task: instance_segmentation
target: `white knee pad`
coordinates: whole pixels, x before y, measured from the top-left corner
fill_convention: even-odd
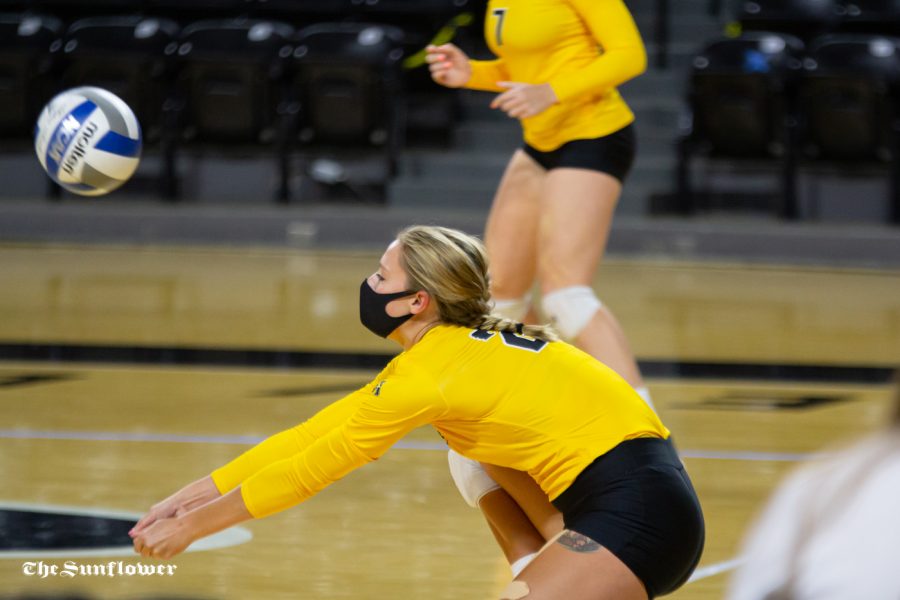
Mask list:
[[[479,462],[467,458],[450,449],[448,453],[448,459],[451,475],[464,500],[472,507],[477,507],[481,498],[488,493],[500,487],[486,472]]]
[[[577,337],[590,321],[602,304],[589,286],[573,286],[559,289],[544,295],[542,301],[543,310],[553,325],[564,339],[571,340]]]
[[[529,292],[520,298],[508,299],[494,299],[492,313],[505,318],[518,322],[522,322],[529,310],[531,301],[531,294]]]

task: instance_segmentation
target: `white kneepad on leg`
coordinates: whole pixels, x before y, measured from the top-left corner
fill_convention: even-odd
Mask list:
[[[531,294],[529,293],[519,298],[507,299],[494,299],[492,313],[498,316],[503,317],[518,322],[522,322],[529,310],[531,301]]]
[[[564,339],[573,340],[583,331],[602,304],[589,286],[572,286],[555,290],[544,295],[542,301],[542,307],[552,324]]]
[[[476,507],[481,498],[488,493],[500,487],[487,473],[479,462],[467,458],[450,449],[448,453],[448,461],[451,475],[460,493],[469,506]]]

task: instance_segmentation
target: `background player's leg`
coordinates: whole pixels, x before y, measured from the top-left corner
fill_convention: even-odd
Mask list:
[[[634,573],[613,554],[589,538],[566,529],[558,538],[544,548],[541,552],[517,578],[501,598],[529,600],[557,600],[562,597],[568,600],[646,600],[648,596],[644,586]]]
[[[517,150],[510,160],[495,195],[485,230],[485,242],[490,260],[491,289],[493,298],[500,301],[518,300],[527,295],[532,287],[536,270],[536,250],[540,209],[539,204],[539,194],[546,172],[521,150]],[[503,315],[512,318],[522,319],[523,315]]]
[[[538,255],[538,275],[544,297],[554,292],[586,286],[591,288],[596,270],[603,257],[615,209],[621,190],[621,183],[611,175],[584,169],[559,168],[549,171],[545,178],[541,203]],[[569,336],[578,346],[615,370],[634,387],[642,387],[643,383],[634,357],[621,327],[609,309],[602,305]]]

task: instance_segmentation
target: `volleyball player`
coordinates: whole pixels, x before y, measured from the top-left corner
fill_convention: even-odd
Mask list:
[[[503,593],[502,599],[643,599],[670,592],[685,582],[699,560],[704,534],[701,509],[689,479],[658,416],[619,375],[584,352],[556,339],[551,329],[520,324],[491,315],[486,252],[477,239],[443,227],[413,227],[402,231],[382,256],[378,270],[360,285],[360,318],[373,333],[395,341],[404,349],[371,383],[320,411],[306,422],[274,436],[155,506],[132,530],[135,550],[146,557],[171,558],[199,538],[253,517],[264,517],[298,504],[358,467],[379,457],[410,430],[431,423],[457,453],[472,459],[527,473],[564,517],[564,527]]]
[[[603,255],[618,198],[635,155],[634,115],[615,87],[641,74],[646,68],[646,50],[631,15],[622,0],[490,0],[485,23],[486,42],[498,59],[489,61],[471,60],[455,45],[429,46],[426,58],[434,80],[443,86],[500,92],[490,105],[521,121],[524,144],[513,153],[497,191],[486,226],[485,240],[492,264],[492,293],[498,313],[517,321],[524,320],[532,307],[530,294],[536,278],[542,294],[541,307],[563,337],[612,367],[645,397],[649,396],[620,325],[591,289],[592,280]]]
[[[613,314],[599,300],[590,285],[603,256],[615,208],[635,153],[634,115],[615,87],[645,71],[646,53],[639,33],[623,0],[490,0],[485,21],[485,39],[497,60],[471,60],[453,44],[429,47],[426,58],[435,81],[443,86],[499,92],[490,105],[521,121],[524,142],[512,155],[495,196],[486,226],[486,244],[491,258],[492,293],[497,313],[518,321],[533,321],[531,294],[536,279],[542,295],[541,308],[562,336],[618,372],[652,406],[651,399],[623,331]],[[509,518],[513,507],[501,492],[492,493],[500,484],[546,540],[561,528],[561,518],[526,475],[487,465],[483,467],[452,452],[449,456],[452,475],[469,505],[480,505],[487,519]],[[513,574],[527,563],[530,553],[509,552]],[[521,537],[528,538],[528,522],[522,520]]]

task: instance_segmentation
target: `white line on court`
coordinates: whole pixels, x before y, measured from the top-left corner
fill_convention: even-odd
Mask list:
[[[69,440],[123,442],[180,443],[225,444],[254,445],[264,440],[264,437],[248,435],[195,435],[131,432],[12,429],[0,429],[0,439],[47,440]],[[721,460],[790,462],[815,459],[827,456],[823,453],[797,453],[707,450],[687,450],[679,450],[679,455],[683,458]],[[447,450],[446,444],[435,441],[400,440],[393,448],[403,450]]]
[[[690,583],[726,572],[732,570],[744,562],[744,557],[737,557],[732,559],[697,568],[687,582]]]

